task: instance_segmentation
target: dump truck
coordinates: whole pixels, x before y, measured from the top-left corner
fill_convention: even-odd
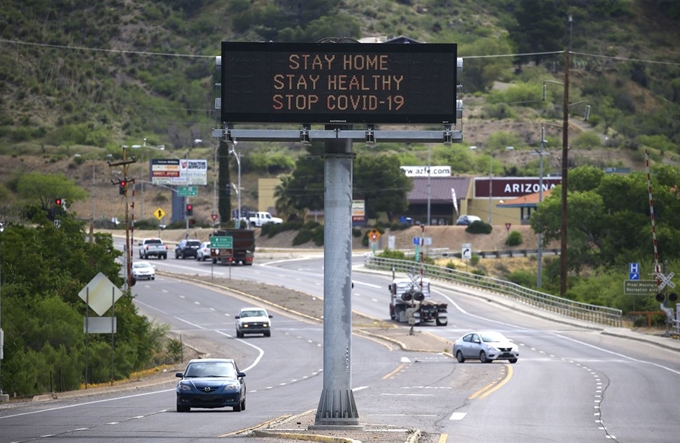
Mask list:
[[[410,274],[406,277],[393,277],[392,282],[388,287],[390,294],[390,303],[389,308],[390,318],[398,322],[418,325],[435,324],[438,326],[446,326],[448,322],[447,315],[447,304],[442,302],[436,301],[430,299],[430,287],[431,283],[429,279],[422,276],[414,276]]]
[[[255,251],[255,231],[246,229],[225,229],[219,230],[209,236],[212,238],[213,236],[232,237],[232,249],[222,248],[211,248],[211,258],[213,264],[222,264],[229,265],[233,264],[252,265]]]

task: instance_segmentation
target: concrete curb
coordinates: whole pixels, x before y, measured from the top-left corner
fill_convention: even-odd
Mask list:
[[[287,439],[309,441],[314,441],[330,443],[361,443],[361,441],[352,439],[351,438],[335,437],[317,434],[304,434],[298,433],[276,432],[257,430],[253,430],[252,432],[255,437],[273,437]]]

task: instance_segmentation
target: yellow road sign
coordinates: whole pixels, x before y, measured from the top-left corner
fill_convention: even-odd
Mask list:
[[[163,209],[159,207],[154,212],[154,214],[158,220],[161,220],[166,214],[164,210],[163,212]]]
[[[369,238],[374,242],[376,242],[381,236],[380,232],[378,230],[374,229],[372,229],[369,233]]]

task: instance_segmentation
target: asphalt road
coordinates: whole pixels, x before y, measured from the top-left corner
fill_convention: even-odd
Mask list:
[[[436,286],[432,295],[449,301],[449,326],[427,330],[452,341],[471,329],[497,329],[515,340],[520,346],[521,355],[518,364],[496,363],[485,365],[472,360],[460,365],[444,354],[406,352],[363,337],[353,338],[352,383],[362,423],[381,431],[384,441],[402,441],[405,429],[420,429],[425,433],[422,441],[459,442],[593,442],[602,441],[666,443],[676,441],[680,431],[677,415],[680,392],[680,354],[645,343],[605,335],[589,327],[552,321],[505,307],[461,289]],[[0,409],[0,442],[43,440],[91,442],[145,441],[212,442],[225,435],[290,414],[300,413],[316,408],[322,388],[323,340],[322,326],[273,310],[273,336],[235,339],[233,314],[252,301],[160,275],[156,280],[135,285],[138,307],[151,318],[168,325],[187,342],[210,348],[211,353],[234,356],[247,373],[248,395],[247,410],[240,413],[224,410],[210,410],[179,414],[174,411],[174,384],[144,389],[140,392],[33,403]],[[229,268],[186,260],[153,261],[162,270],[187,274],[216,275],[280,285],[323,297],[323,260],[319,257],[302,260],[267,258],[262,253],[254,266]],[[387,275],[360,272],[360,256],[354,274],[353,309],[387,320]],[[236,437],[232,441],[253,441],[248,437]]]

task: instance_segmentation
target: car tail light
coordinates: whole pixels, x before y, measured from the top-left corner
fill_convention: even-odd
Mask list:
[[[149,249],[149,246],[147,246],[149,245],[145,246],[145,248],[148,252]]]

